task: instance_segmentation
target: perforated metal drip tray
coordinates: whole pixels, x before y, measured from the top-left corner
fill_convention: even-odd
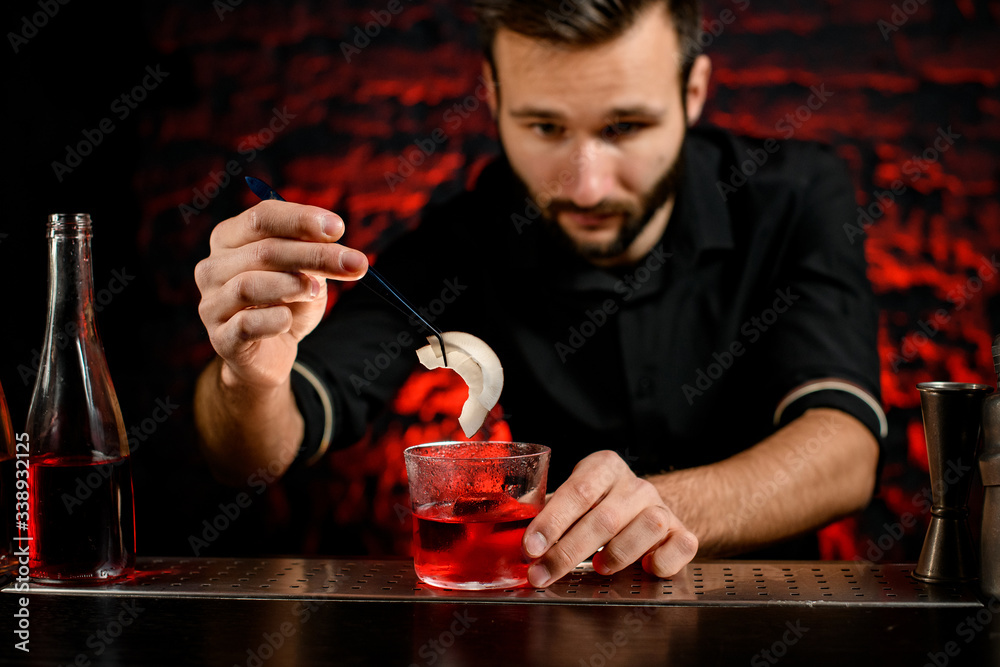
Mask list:
[[[670,579],[653,578],[636,566],[611,576],[598,575],[587,562],[547,589],[522,588],[490,591],[448,591],[427,586],[417,581],[410,560],[324,559],[284,559],[145,558],[138,561],[135,578],[106,587],[56,587],[32,585],[32,590],[48,594],[177,597],[332,599],[430,601],[497,601],[535,603],[713,605],[739,606],[777,604],[819,605],[981,606],[973,587],[955,587],[925,584],[912,578],[910,565],[828,561],[788,562],[704,561],[689,564],[682,572]]]

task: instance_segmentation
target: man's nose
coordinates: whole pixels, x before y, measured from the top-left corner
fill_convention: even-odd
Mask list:
[[[568,194],[573,203],[582,208],[593,207],[613,194],[614,182],[615,159],[599,141],[585,141],[573,153],[570,166],[572,179],[568,186]]]

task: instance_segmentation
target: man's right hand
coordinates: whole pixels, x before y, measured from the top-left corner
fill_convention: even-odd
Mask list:
[[[211,235],[209,256],[196,266],[195,279],[202,296],[199,313],[214,348],[222,360],[222,385],[268,390],[287,382],[297,353],[297,344],[322,320],[327,300],[326,279],[357,280],[365,274],[368,264],[365,254],[336,243],[345,232],[344,222],[338,215],[317,207],[278,201],[264,201],[236,216],[218,224]]]

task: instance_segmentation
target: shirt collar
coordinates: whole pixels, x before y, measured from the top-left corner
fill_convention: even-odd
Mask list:
[[[665,235],[675,234],[680,245],[695,255],[710,249],[733,249],[733,230],[728,208],[717,186],[721,178],[721,153],[717,147],[704,139],[698,131],[689,131],[682,149],[682,157],[684,167],[676,203]]]

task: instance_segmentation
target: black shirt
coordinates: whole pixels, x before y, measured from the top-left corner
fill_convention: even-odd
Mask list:
[[[514,438],[551,446],[550,488],[556,488],[583,456],[601,449],[617,450],[639,475],[717,462],[753,445],[812,406],[837,407],[857,417],[882,438],[886,421],[879,405],[879,372],[876,348],[877,312],[866,270],[862,241],[843,231],[856,206],[851,184],[841,163],[827,149],[811,143],[743,140],[718,129],[690,129],[682,153],[683,173],[673,211],[661,242],[639,263],[616,271],[594,267],[555,241],[501,159],[486,167],[473,190],[427,212],[419,228],[391,245],[379,258],[377,268],[442,330],[467,331],[488,343],[504,365],[505,383],[500,401]],[[353,444],[411,373],[427,334],[377,296],[357,287],[344,294],[323,323],[301,343],[293,386],[307,424],[303,458],[318,450],[326,427],[334,447]],[[849,381],[807,387],[799,398],[792,391],[823,377]],[[753,173],[741,184],[740,172]]]

